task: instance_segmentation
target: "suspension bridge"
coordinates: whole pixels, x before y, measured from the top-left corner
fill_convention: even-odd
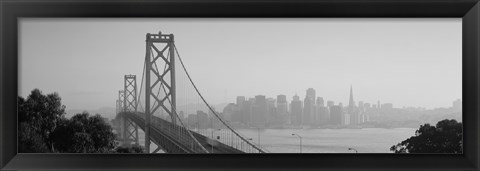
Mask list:
[[[145,136],[144,147],[146,153],[155,153],[159,152],[172,153],[263,153],[268,152],[257,144],[250,141],[238,131],[234,129],[228,121],[208,103],[194,82],[183,62],[175,43],[173,34],[164,34],[160,32],[156,34],[146,33],[146,50],[140,86],[137,90],[137,75],[124,75],[124,81],[123,90],[120,90],[116,101],[117,113],[114,124],[119,136],[120,144],[127,146],[135,144],[139,146],[140,142],[139,130],[143,131]],[[176,68],[176,59],[180,62],[181,67]],[[183,115],[196,114],[187,117]],[[154,148],[150,149],[153,142]],[[158,69],[163,66],[163,70]]]

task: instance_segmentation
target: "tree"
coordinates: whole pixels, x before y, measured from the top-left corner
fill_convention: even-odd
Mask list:
[[[65,106],[62,105],[60,96],[56,93],[44,95],[40,90],[34,88],[29,96],[25,99],[19,96],[17,99],[19,128],[18,141],[19,148],[18,149],[20,153],[37,153],[56,152],[79,153],[114,153],[118,152],[127,153],[138,153],[143,151],[141,147],[121,148],[116,148],[115,137],[113,133],[112,128],[99,114],[92,116],[86,112],[74,115],[71,119],[65,118]]]
[[[130,147],[120,147],[116,148],[115,152],[116,151],[118,153],[143,153],[144,149],[140,146],[136,145],[134,145]]]
[[[65,106],[61,104],[61,98],[55,93],[44,95],[39,89],[34,89],[29,96],[25,99],[21,97],[17,98],[18,109],[19,135],[19,152],[29,153],[44,152],[51,152],[53,147],[53,143],[50,137],[51,134],[55,129],[59,121],[65,114]]]
[[[450,120],[446,119],[438,122],[435,127],[428,124],[421,125],[420,128],[416,131],[416,135],[409,138],[391,147],[390,150],[396,153],[462,153],[463,151],[462,130],[463,126],[461,122],[457,122],[456,120]]]
[[[21,122],[20,124],[19,122],[19,134],[18,141],[19,149],[18,147],[19,152],[24,153],[49,152],[50,151],[45,142],[44,143],[44,138],[39,134],[37,133],[35,129],[25,122]]]
[[[55,147],[58,152],[81,153],[109,153],[114,152],[115,146],[115,135],[113,134],[111,126],[107,124],[103,118],[99,115],[90,116],[88,112],[84,112],[80,114],[77,114],[68,120],[66,119],[62,121],[58,128],[53,134],[53,138],[55,141]]]

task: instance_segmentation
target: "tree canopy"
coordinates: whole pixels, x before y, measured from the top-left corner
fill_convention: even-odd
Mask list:
[[[391,147],[390,150],[396,153],[463,153],[463,133],[462,129],[463,127],[462,123],[455,120],[450,120],[446,119],[438,122],[435,127],[428,124],[421,125],[419,129],[416,131],[416,135],[409,138]]]
[[[40,90],[34,89],[26,99],[19,96],[17,100],[18,110],[19,140],[18,144],[19,146],[18,151],[21,153],[40,153],[51,152],[74,153],[115,153],[119,152],[126,153],[134,153],[143,151],[141,147],[121,148],[116,147],[116,138],[111,126],[98,114],[92,116],[86,112],[74,115],[72,118],[68,119],[65,116],[65,106],[62,105],[60,96],[56,93],[44,95]]]
[[[19,137],[19,152],[47,152],[52,151],[52,140],[49,138],[56,128],[59,121],[65,114],[65,106],[61,104],[61,99],[57,93],[47,94],[49,95],[43,95],[41,91],[37,89],[34,89],[29,96],[25,99],[21,97],[17,97],[18,111]]]
[[[105,153],[112,152],[115,147],[115,135],[113,134],[111,126],[107,124],[103,118],[99,115],[90,116],[88,112],[84,112],[80,114],[77,114],[70,119],[62,119],[58,127],[53,134],[52,137],[55,143],[54,147],[56,148],[55,150],[59,152],[80,153]]]
[[[118,153],[143,153],[144,150],[145,149],[138,145],[133,145],[130,147],[118,147],[115,151]]]

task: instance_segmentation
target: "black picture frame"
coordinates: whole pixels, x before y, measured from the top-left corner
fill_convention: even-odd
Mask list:
[[[0,86],[0,169],[7,170],[85,170],[89,169],[102,170],[145,170],[149,169],[164,170],[476,170],[480,170],[479,101],[479,93],[480,5],[478,0],[299,0],[265,0],[251,1],[229,0],[225,1],[211,0],[186,0],[140,1],[128,0],[124,1],[60,0],[2,0],[0,4],[1,31]],[[168,155],[142,154],[17,154],[17,123],[16,106],[18,78],[18,38],[18,17],[102,17],[111,18],[126,17],[130,18],[145,17],[194,17],[249,18],[256,17],[275,18],[279,17],[294,18],[333,17],[363,18],[367,17],[384,18],[462,18],[462,48],[463,112],[464,136],[464,154],[458,154],[233,154],[203,155],[199,154],[189,155],[172,154]]]

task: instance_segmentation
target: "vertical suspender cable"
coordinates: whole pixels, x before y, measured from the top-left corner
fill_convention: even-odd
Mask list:
[[[214,115],[229,129],[236,135],[240,138],[245,142],[252,146],[252,147],[256,149],[260,152],[264,153],[266,152],[255,145],[248,141],[243,137],[239,134],[224,121],[218,116],[218,115],[206,101],[199,91],[195,84],[194,83],[185,67],[183,62],[177,49],[175,45],[174,47],[180,62],[186,74],[195,90],[202,100]]]

